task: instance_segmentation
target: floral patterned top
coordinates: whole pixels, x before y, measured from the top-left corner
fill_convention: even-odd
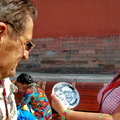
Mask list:
[[[11,82],[9,78],[6,78],[2,81],[4,81],[5,89],[6,89],[7,103],[8,111],[10,119],[11,120],[17,120],[17,110],[15,101],[14,94],[12,93],[17,92],[17,87]],[[0,120],[6,120],[6,110],[4,98],[3,93],[3,88],[1,84],[0,85]]]
[[[48,100],[44,92],[38,85],[39,84],[33,83],[32,83],[28,85],[26,90],[25,90],[21,104],[22,107],[27,104],[30,104],[31,105],[33,110],[34,110],[34,114],[36,117],[38,119],[43,120],[41,119],[45,120],[49,120],[52,119],[52,111]]]

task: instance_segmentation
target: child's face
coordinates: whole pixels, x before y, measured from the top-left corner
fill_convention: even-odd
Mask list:
[[[18,87],[18,91],[20,92],[24,92],[26,88],[28,85],[27,84],[23,84],[16,82],[16,86]]]

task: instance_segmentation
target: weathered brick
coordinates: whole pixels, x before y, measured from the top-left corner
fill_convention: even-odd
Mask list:
[[[46,38],[34,39],[34,41],[36,45],[34,49],[30,52],[30,56],[28,60],[24,61],[21,61],[19,66],[18,66],[17,70],[22,71],[32,71],[56,73],[112,73],[118,70],[120,66],[120,53],[119,55],[120,49],[120,37],[119,35],[116,35],[112,36],[86,36],[68,37],[50,38]]]

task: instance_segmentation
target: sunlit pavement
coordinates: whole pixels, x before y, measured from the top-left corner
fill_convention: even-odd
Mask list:
[[[34,79],[34,81],[55,81],[70,82],[89,82],[102,83],[106,83],[110,82],[115,75],[116,74],[56,74],[46,73],[30,72],[25,72],[26,73],[30,74]],[[11,80],[15,80],[17,76],[21,74],[22,73],[24,73],[22,72],[17,72],[15,76],[12,78],[11,79]]]

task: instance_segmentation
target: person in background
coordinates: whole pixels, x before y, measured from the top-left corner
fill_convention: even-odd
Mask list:
[[[16,84],[18,87],[19,91],[22,91],[20,92],[24,91],[24,95],[23,96],[21,104],[20,102],[21,108],[25,109],[24,108],[24,106],[27,105],[31,105],[32,108],[34,112],[34,114],[37,119],[38,120],[48,120],[52,119],[52,110],[50,106],[49,102],[44,92],[39,86],[39,85],[34,82],[33,83],[33,79],[29,74],[23,73],[21,74],[17,77]]]
[[[118,72],[111,82],[106,86],[102,89],[100,91],[98,94],[98,101],[100,105],[100,108],[98,113],[87,112],[77,111],[70,110],[66,108],[54,94],[51,94],[52,100],[52,107],[59,113],[63,120],[65,119],[70,120],[120,120],[120,69]]]
[[[37,12],[36,8],[32,2],[30,1],[32,0],[0,0],[0,106],[0,120],[17,120],[17,111],[14,97],[13,92],[14,92],[16,88],[11,82],[9,78],[9,77],[13,77],[16,73],[16,68],[21,59],[28,59],[29,55],[29,51],[34,47],[34,45],[31,40],[32,38],[33,28],[34,24],[33,21],[37,16]]]

